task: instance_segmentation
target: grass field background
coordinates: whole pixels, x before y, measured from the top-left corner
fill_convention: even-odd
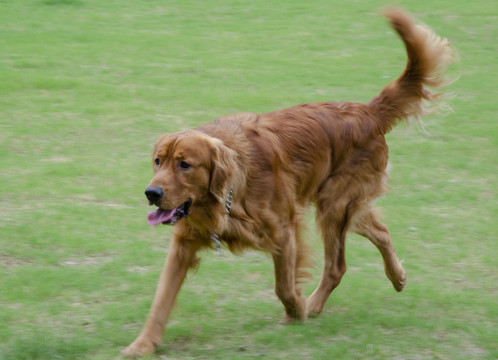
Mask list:
[[[153,141],[162,133],[189,128],[223,115],[240,111],[265,112],[305,102],[336,100],[367,101],[402,71],[405,61],[404,47],[377,11],[387,3],[380,1],[262,1],[0,0],[0,359],[120,359],[119,351],[135,338],[145,321],[172,232],[169,227],[149,228],[145,219],[149,209],[142,193],[151,175],[150,156]],[[407,289],[398,295],[384,276],[380,254],[366,239],[350,236],[347,243],[348,271],[321,316],[302,325],[279,325],[283,310],[273,291],[274,282],[271,258],[251,251],[240,257],[206,251],[199,271],[188,276],[155,359],[498,359],[497,246],[498,104],[498,5],[488,0],[466,2],[443,0],[428,2],[401,0],[400,4],[455,45],[462,61],[451,72],[462,77],[450,88],[456,96],[451,102],[454,111],[445,117],[425,119],[427,133],[401,125],[388,135],[392,166],[391,192],[378,202],[408,276]],[[317,283],[321,265],[321,248],[310,212],[309,241],[316,249],[315,277],[305,288],[308,295]]]

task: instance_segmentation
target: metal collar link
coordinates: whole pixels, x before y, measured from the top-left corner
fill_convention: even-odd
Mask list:
[[[225,210],[227,214],[230,214],[231,207],[232,203],[233,195],[233,188],[231,188],[228,194],[225,206]]]
[[[222,245],[219,239],[219,236],[215,233],[213,234],[212,234],[211,238],[217,250],[217,251],[221,252],[222,250]]]
[[[231,188],[227,196],[226,202],[225,205],[225,210],[228,215],[230,214],[232,204],[233,196],[233,188]],[[222,249],[222,244],[221,244],[219,235],[215,233],[211,234],[211,238],[216,248],[220,253]]]

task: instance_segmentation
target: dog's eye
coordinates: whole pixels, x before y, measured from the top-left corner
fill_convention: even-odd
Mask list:
[[[192,165],[184,161],[180,161],[179,164],[179,169],[182,170],[187,170],[191,168],[192,166]]]
[[[155,166],[159,166],[160,164],[160,158],[158,157],[156,158],[155,158],[154,162]]]

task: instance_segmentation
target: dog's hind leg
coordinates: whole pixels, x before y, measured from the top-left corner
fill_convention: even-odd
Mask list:
[[[394,287],[397,291],[402,291],[406,283],[406,277],[404,269],[398,259],[388,231],[387,227],[379,222],[376,217],[374,210],[369,207],[357,213],[352,220],[350,230],[369,239],[378,249],[382,255],[384,261],[385,271],[388,278],[392,283]]]
[[[346,232],[342,230],[340,226],[328,226],[326,232],[323,236],[324,248],[324,263],[320,283],[308,299],[307,304],[309,316],[315,316],[321,313],[326,302],[331,293],[339,284],[346,270],[345,253],[345,236]]]
[[[318,227],[321,232],[324,249],[324,261],[321,279],[318,286],[308,299],[307,304],[309,316],[316,316],[321,312],[327,300],[331,293],[339,284],[346,270],[345,251],[345,242],[349,219],[348,208],[349,206],[347,194],[343,193],[342,197],[331,196],[330,194],[341,194],[335,187],[335,183],[330,180],[324,186],[318,197],[316,218]]]

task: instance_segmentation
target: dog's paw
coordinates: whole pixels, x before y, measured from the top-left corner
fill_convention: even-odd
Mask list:
[[[314,318],[318,316],[319,316],[323,309],[325,303],[322,299],[318,299],[316,295],[314,296],[312,295],[307,301],[307,307],[308,317],[310,318]]]
[[[392,281],[394,287],[396,291],[400,292],[405,288],[407,280],[406,279],[406,275],[403,271],[403,274],[396,280]]]
[[[279,321],[279,324],[286,325],[288,324],[301,323],[305,320],[297,318],[291,316],[287,314]]]
[[[286,314],[280,322],[280,324],[302,323],[306,320],[308,315],[307,310],[306,299],[299,297],[296,303],[296,307],[291,309],[287,308],[286,310]]]
[[[401,292],[404,288],[406,285],[407,280],[406,278],[406,274],[400,263],[400,265],[395,269],[392,269],[386,268],[386,274],[396,291]]]
[[[148,355],[154,353],[155,349],[157,348],[158,344],[146,339],[142,339],[138,338],[134,342],[120,352],[122,355],[127,357],[134,358],[143,356]]]

